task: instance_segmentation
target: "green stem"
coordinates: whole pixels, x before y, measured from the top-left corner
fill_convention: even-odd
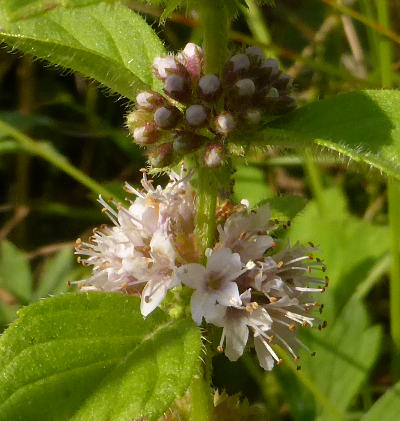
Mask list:
[[[389,179],[388,186],[388,193],[389,215],[391,234],[391,262],[390,285],[390,309],[391,333],[393,344],[392,366],[393,372],[393,380],[400,378],[400,244],[399,240],[400,236],[400,181]]]
[[[391,41],[386,38],[381,36],[379,40],[379,59],[381,79],[382,86],[385,88],[391,88],[393,85],[392,58],[392,50]],[[380,25],[385,28],[390,29],[389,8],[388,0],[380,0],[376,2],[378,15],[378,21]]]
[[[84,185],[97,194],[100,194],[107,198],[113,197],[112,193],[68,162],[63,155],[60,154],[48,144],[36,141],[31,138],[20,131],[11,126],[5,122],[0,120],[0,129],[16,140],[23,148],[26,151],[33,155],[39,156],[63,171],[80,183]]]
[[[199,368],[198,374],[194,376],[191,385],[190,389],[191,397],[191,421],[207,421],[211,420],[211,413],[212,403],[211,398],[212,398],[210,386],[211,378],[210,380],[211,367],[201,364]]]
[[[202,22],[203,34],[203,46],[205,53],[205,73],[209,73],[220,74],[227,57],[228,33],[228,18],[226,8],[224,4],[224,0],[202,0],[201,4],[199,7],[200,21]]]
[[[198,198],[197,221],[197,231],[201,243],[203,254],[203,260],[204,258],[204,253],[206,249],[214,246],[216,229],[216,208],[218,192],[218,187],[214,175],[215,170],[207,168],[201,167],[198,170]]]

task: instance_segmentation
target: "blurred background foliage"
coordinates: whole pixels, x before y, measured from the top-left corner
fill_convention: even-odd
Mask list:
[[[323,317],[329,323],[326,331],[304,334],[304,340],[317,355],[314,359],[305,355],[300,370],[289,360],[271,373],[261,372],[250,354],[232,364],[223,356],[215,357],[214,384],[231,395],[242,391],[249,402],[267,411],[266,420],[392,420],[400,418],[400,391],[391,356],[388,274],[390,266],[390,248],[386,184],[384,179],[333,157],[315,152],[272,148],[266,152],[253,151],[244,159],[237,160],[234,193],[235,201],[247,197],[252,206],[275,196],[291,195],[297,198],[272,200],[275,215],[292,221],[287,230],[291,241],[312,242],[319,246],[328,267],[330,286],[324,297]],[[96,194],[106,191],[123,198],[122,183],[128,181],[135,186],[139,181],[139,170],[145,163],[141,150],[132,143],[124,127],[124,117],[131,105],[127,100],[112,96],[93,82],[15,52],[3,45],[0,51],[0,119],[38,143],[38,153],[29,153],[24,145],[0,130],[0,325],[3,330],[15,317],[18,308],[41,298],[71,290],[67,283],[84,277],[85,269],[76,264],[73,254],[74,238],[88,236],[93,226],[107,222],[96,203]],[[400,83],[400,0],[277,0],[275,6],[260,5],[253,0],[248,0],[242,14],[233,22],[230,34],[232,50],[239,49],[242,44],[257,44],[264,48],[266,55],[278,59],[287,72],[295,78],[295,86],[300,104],[362,88],[398,87]],[[128,1],[129,6],[138,11],[151,23],[170,51],[179,50],[189,41],[201,42],[197,15],[183,8],[170,15],[163,26],[158,20],[163,10],[140,2]]]

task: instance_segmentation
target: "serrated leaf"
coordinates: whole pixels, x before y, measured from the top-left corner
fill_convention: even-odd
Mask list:
[[[68,294],[40,301],[19,311],[19,319],[0,337],[0,420],[47,421],[75,420],[120,421],[145,418],[150,421],[155,420],[165,412],[175,398],[182,395],[187,388],[198,364],[201,343],[199,329],[188,319],[172,320],[158,309],[145,320],[140,313],[140,302],[138,298],[118,294],[90,293],[86,294]]]
[[[93,78],[112,90],[130,99],[134,99],[138,91],[149,88],[160,89],[160,83],[151,72],[151,65],[154,57],[164,53],[163,45],[152,29],[143,18],[125,6],[118,3],[114,4],[101,3],[97,5],[68,9],[57,8],[44,15],[21,21],[15,24],[6,22],[4,8],[0,12],[0,39],[12,47],[46,60],[54,64],[79,72],[88,77]]]
[[[55,8],[58,6],[69,7],[80,7],[92,4],[104,2],[105,1],[112,2],[117,0],[3,0],[3,6],[6,16],[11,22],[20,19],[25,19],[38,14],[46,12]]]
[[[22,303],[26,304],[30,301],[32,293],[32,279],[30,266],[25,254],[14,245],[7,241],[3,241],[0,246],[0,286],[5,289],[19,299]]]
[[[263,145],[274,144],[298,147],[306,145],[314,145],[335,153],[357,163],[361,163],[379,171],[385,175],[400,179],[400,115],[398,111],[400,107],[400,91],[390,90],[369,90],[342,94],[335,97],[311,103],[295,111],[268,124],[264,128],[237,140],[238,143],[248,142],[253,145]]]
[[[400,413],[400,382],[399,382],[391,388],[380,398],[376,402],[371,408],[361,419],[361,421],[390,421],[394,420],[398,418]]]
[[[271,212],[271,219],[277,219],[280,221],[286,221],[292,219],[303,210],[306,205],[307,201],[305,198],[298,196],[285,195],[283,196],[279,196],[268,199],[264,202],[269,204]]]

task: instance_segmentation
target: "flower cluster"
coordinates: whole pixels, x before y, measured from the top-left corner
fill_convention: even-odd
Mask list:
[[[127,124],[136,143],[147,147],[150,164],[155,167],[164,167],[188,153],[201,150],[204,164],[213,167],[222,162],[224,141],[234,130],[259,123],[263,115],[273,115],[284,114],[297,106],[296,99],[291,95],[292,79],[280,70],[277,62],[272,59],[265,59],[262,50],[257,47],[248,47],[244,52],[234,55],[226,62],[222,75],[205,74],[204,55],[201,48],[190,42],[181,52],[174,56],[156,57],[153,66],[154,74],[163,82],[165,97],[153,91],[139,93],[137,97],[137,108],[127,116]]]
[[[142,183],[144,189],[139,191],[126,184],[126,191],[136,196],[127,209],[116,203],[107,203],[103,199],[99,200],[114,226],[95,229],[88,242],[77,241],[76,251],[82,264],[93,265],[93,274],[89,279],[78,282],[82,291],[105,291],[133,294],[141,297],[141,311],[145,317],[160,304],[170,289],[182,284],[192,289],[191,310],[193,319],[198,325],[205,321],[223,328],[219,351],[224,350],[230,360],[236,360],[241,356],[247,343],[251,343],[254,347],[262,367],[269,371],[280,360],[270,344],[275,343],[284,348],[297,359],[297,347],[302,344],[296,334],[297,327],[314,326],[325,326],[309,314],[316,305],[309,294],[323,292],[328,280],[321,273],[326,269],[320,260],[313,257],[314,247],[288,246],[276,253],[277,241],[271,235],[278,225],[270,219],[269,209],[267,205],[251,212],[246,205],[221,204],[217,210],[222,222],[218,227],[216,247],[206,250],[207,263],[203,266],[195,232],[196,194],[190,183],[191,174],[184,171],[179,175],[169,172],[170,181],[164,189],[159,186],[155,188],[144,172]]]

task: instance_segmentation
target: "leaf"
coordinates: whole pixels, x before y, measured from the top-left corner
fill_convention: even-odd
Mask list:
[[[198,362],[201,345],[199,329],[188,319],[172,320],[158,309],[145,319],[140,315],[139,298],[117,294],[90,293],[86,294],[68,294],[40,301],[19,311],[19,319],[0,337],[0,420],[47,421],[75,420],[120,421],[142,419],[155,420],[166,411],[174,399],[182,395],[188,387]]]
[[[24,253],[11,243],[7,241],[3,241],[0,246],[0,287],[4,288],[16,297],[23,303],[27,303],[30,301],[32,293],[32,277],[29,263]]]
[[[279,196],[268,199],[264,202],[269,204],[271,212],[271,219],[277,219],[280,221],[285,221],[293,219],[296,215],[302,211],[308,201],[304,197],[296,196],[285,195],[283,196]]]
[[[372,407],[361,419],[361,421],[389,421],[396,420],[400,413],[400,381],[390,389],[380,398],[376,402]]]
[[[75,281],[74,273],[75,265],[72,264],[75,263],[72,250],[68,248],[60,251],[51,258],[47,260],[44,269],[40,278],[39,283],[34,295],[36,299],[43,298],[50,294],[65,292],[67,289],[67,281]]]
[[[243,199],[247,199],[249,202],[251,207],[253,207],[261,201],[273,195],[265,180],[265,175],[262,169],[252,166],[241,165],[237,167],[237,170],[234,176],[235,183],[234,188],[234,197],[235,201],[239,202]]]
[[[302,243],[312,242],[321,250],[318,256],[322,258],[327,266],[327,274],[330,279],[330,284],[326,295],[332,295],[336,298],[327,309],[328,313],[334,313],[342,307],[351,296],[358,284],[363,281],[369,272],[380,259],[389,253],[389,227],[375,225],[368,221],[357,218],[349,214],[343,194],[338,188],[325,190],[322,196],[328,213],[324,215],[320,215],[316,201],[309,202],[302,212],[293,220],[289,234],[291,243],[298,241]]]
[[[20,19],[25,19],[34,15],[46,12],[53,9],[58,6],[69,7],[80,7],[106,1],[111,2],[116,0],[3,0],[3,6],[6,15],[9,20],[14,21]]]
[[[12,47],[46,60],[50,62],[81,73],[86,76],[93,78],[112,90],[130,99],[134,99],[138,91],[151,87],[155,89],[161,89],[160,82],[152,75],[151,66],[154,56],[164,53],[163,45],[152,29],[143,18],[126,7],[118,3],[114,4],[102,4],[70,9],[57,8],[43,15],[19,22],[15,24],[7,22],[4,15],[4,6],[0,13],[0,39]]]
[[[236,141],[240,143],[248,142],[254,146],[272,144],[291,146],[302,146],[312,144],[335,153],[357,163],[365,164],[388,176],[400,179],[400,115],[398,111],[400,107],[400,91],[390,90],[369,90],[342,94],[335,97],[311,103],[295,111],[268,124],[263,128]]]

